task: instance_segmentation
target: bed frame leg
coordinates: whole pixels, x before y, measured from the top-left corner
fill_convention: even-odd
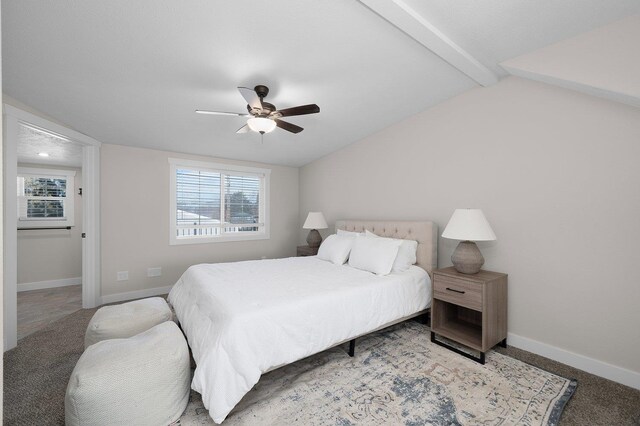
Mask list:
[[[354,357],[355,353],[355,345],[356,339],[352,339],[349,343],[349,349],[348,354],[350,357]]]
[[[416,318],[419,323],[425,325],[429,326],[430,324],[430,313],[426,313],[421,315]]]

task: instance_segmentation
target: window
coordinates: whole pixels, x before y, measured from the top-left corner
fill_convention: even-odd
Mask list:
[[[184,244],[231,241],[265,239],[269,238],[268,205],[268,194],[270,170],[210,163],[197,162],[170,158],[171,190],[170,244]]]
[[[17,182],[18,212],[18,228],[74,226],[74,181],[75,171],[28,168],[19,168]]]

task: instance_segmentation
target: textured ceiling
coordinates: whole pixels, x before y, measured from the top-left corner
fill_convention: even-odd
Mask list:
[[[83,150],[81,145],[31,127],[20,125],[17,149],[18,162],[22,163],[65,166],[76,167],[82,167]],[[50,155],[47,157],[42,157],[38,154],[43,152]]]
[[[3,83],[5,93],[102,142],[296,166],[300,166],[475,86],[474,82],[355,0],[282,0],[275,2],[251,0],[229,2],[145,0],[133,1],[63,0],[6,0],[2,1]],[[432,1],[406,0],[412,7],[485,65],[500,72],[496,63],[640,11],[639,0],[485,0],[436,0]],[[243,112],[246,105],[234,87],[267,84],[272,90],[267,100],[282,108],[316,102],[322,110],[318,115],[289,118],[306,129],[297,136],[277,129],[264,137],[263,144],[256,133],[234,134],[243,123],[242,118],[198,115],[193,112],[196,108]]]

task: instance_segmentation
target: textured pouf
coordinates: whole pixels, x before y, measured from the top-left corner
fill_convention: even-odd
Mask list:
[[[67,426],[112,425],[124,425],[149,426],[169,425],[180,417],[187,405],[190,391],[190,363],[188,346],[182,333],[174,322],[168,321],[130,338],[104,340],[88,347],[80,358],[71,375],[65,397],[65,420]]]
[[[160,297],[154,297],[111,306],[106,306],[99,308],[92,318],[87,328],[85,336],[85,349],[91,345],[100,341],[117,338],[125,338],[134,336],[159,324],[172,319],[172,313],[166,301]]]

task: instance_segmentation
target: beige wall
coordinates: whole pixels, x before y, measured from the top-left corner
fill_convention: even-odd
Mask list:
[[[640,373],[640,259],[636,245],[640,238],[640,110],[547,85],[510,77],[491,87],[474,89],[306,166],[300,169],[300,225],[309,211],[322,211],[331,225],[338,219],[433,219],[443,228],[455,208],[472,207],[482,208],[499,239],[494,243],[479,243],[486,260],[485,268],[509,273],[509,332]],[[450,256],[457,242],[440,239],[439,266],[450,266]],[[307,231],[300,230],[297,241],[303,242]]]
[[[19,231],[17,243],[18,259],[17,282],[19,284],[82,277],[82,243],[81,239],[82,227],[82,198],[78,194],[78,190],[82,185],[82,169],[58,166],[48,166],[37,164],[19,164],[19,167],[29,167],[47,169],[72,170],[76,171],[75,179],[74,216],[74,225],[71,230]]]
[[[101,153],[102,296],[173,285],[184,271],[191,265],[206,262],[220,262],[291,256],[295,255],[298,232],[298,168],[226,160],[145,149],[103,144]],[[265,240],[169,246],[169,167],[168,158],[179,158],[263,167],[271,169],[270,208],[270,239]],[[162,277],[147,278],[148,267],[162,267]],[[117,271],[129,271],[129,281],[116,281]]]

